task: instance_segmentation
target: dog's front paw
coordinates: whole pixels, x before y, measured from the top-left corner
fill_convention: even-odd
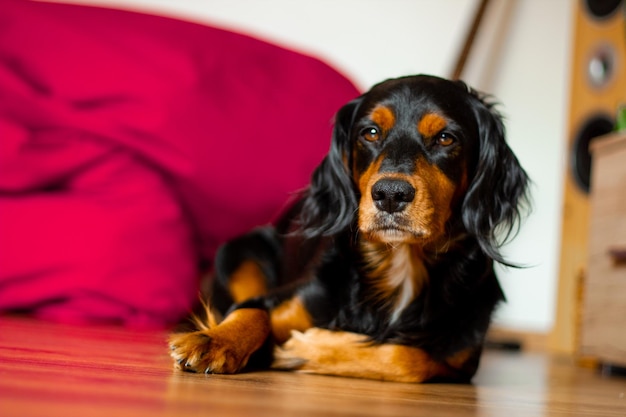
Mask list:
[[[235,373],[243,369],[253,353],[260,349],[270,334],[271,329],[269,315],[264,309],[248,308],[242,308],[234,311],[219,324],[209,322],[208,324],[199,323],[202,330],[186,333],[173,334],[170,338],[171,355],[175,362],[175,366],[183,371],[210,373]]]
[[[287,370],[296,370],[311,373],[324,373],[333,374],[351,360],[348,352],[358,346],[363,346],[367,336],[348,332],[334,331],[318,328],[311,328],[304,332],[292,331],[290,340],[275,349],[273,368]]]
[[[174,359],[176,368],[181,370],[190,372],[230,374],[235,373],[242,369],[247,363],[249,356],[246,352],[242,352],[235,341],[217,334],[211,332],[211,330],[203,330],[194,332],[175,334],[171,336],[169,341],[171,350],[170,355]]]

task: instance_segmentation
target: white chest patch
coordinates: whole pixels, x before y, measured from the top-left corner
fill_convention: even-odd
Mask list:
[[[389,266],[386,270],[383,275],[387,285],[395,289],[395,299],[393,303],[391,321],[394,322],[399,318],[402,312],[422,289],[428,278],[428,273],[422,261],[416,257],[409,245],[404,244],[396,247],[392,250]]]

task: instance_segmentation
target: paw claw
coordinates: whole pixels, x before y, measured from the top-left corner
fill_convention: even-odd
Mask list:
[[[173,335],[170,344],[171,351],[170,354],[175,363],[175,368],[187,372],[210,373],[233,373],[237,372],[244,367],[248,360],[248,356],[242,356],[237,347],[231,340],[218,338],[209,335],[207,331],[196,332]]]

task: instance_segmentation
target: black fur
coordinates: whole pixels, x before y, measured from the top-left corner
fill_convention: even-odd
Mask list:
[[[465,84],[427,76],[415,76],[385,81],[338,111],[330,151],[313,175],[310,186],[275,228],[259,229],[225,246],[219,253],[216,261],[217,285],[223,288],[214,292],[218,298],[224,295],[229,275],[239,262],[251,258],[257,260],[267,272],[268,282],[277,288],[266,295],[232,308],[251,307],[272,309],[285,300],[297,295],[302,299],[316,326],[362,333],[377,343],[396,343],[423,348],[436,360],[442,361],[461,351],[469,349],[474,353],[458,370],[457,380],[469,380],[476,370],[484,339],[494,308],[504,297],[493,270],[493,261],[511,265],[500,253],[501,242],[514,235],[521,218],[521,209],[527,205],[527,175],[506,143],[502,118],[488,98],[468,88]],[[384,144],[365,143],[359,137],[360,123],[376,103],[386,103],[407,114],[425,109],[445,113],[458,143],[450,148],[434,148],[412,132],[396,139],[402,146],[398,158],[414,153],[436,166],[456,184],[464,173],[467,177],[467,188],[454,206],[445,231],[449,244],[434,249],[425,244],[423,261],[428,271],[429,282],[402,311],[396,321],[392,319],[382,300],[373,298],[367,279],[367,261],[358,242],[363,238],[358,227],[357,211],[361,197],[354,170],[368,167],[362,154],[376,154]],[[396,164],[405,171],[411,160]],[[215,305],[225,308],[223,301],[214,300]]]
[[[350,129],[361,99],[356,99],[341,108],[337,114],[330,149],[327,155],[313,174],[310,185],[302,201],[302,209],[299,215],[299,233],[308,238],[314,238],[322,236],[331,236],[342,232],[352,225],[357,204],[357,194],[350,173]]]

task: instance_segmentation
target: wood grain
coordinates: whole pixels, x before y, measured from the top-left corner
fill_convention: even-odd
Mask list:
[[[615,365],[626,366],[626,297],[626,264],[615,260],[611,253],[618,253],[618,248],[626,248],[626,133],[614,133],[594,140],[592,144],[593,155],[592,188],[590,204],[591,209],[588,276],[584,292],[584,303],[581,338],[581,349],[583,354],[596,356]]]
[[[595,371],[575,367],[572,360],[534,353],[526,354],[487,352],[473,385],[406,384],[277,372],[256,372],[227,376],[182,373],[174,370],[167,349],[167,331],[141,331],[107,327],[88,327],[54,324],[22,318],[0,317],[0,415],[4,417],[21,416],[101,416],[114,417],[137,416],[282,416],[466,416],[626,416],[626,379],[604,379]]]

